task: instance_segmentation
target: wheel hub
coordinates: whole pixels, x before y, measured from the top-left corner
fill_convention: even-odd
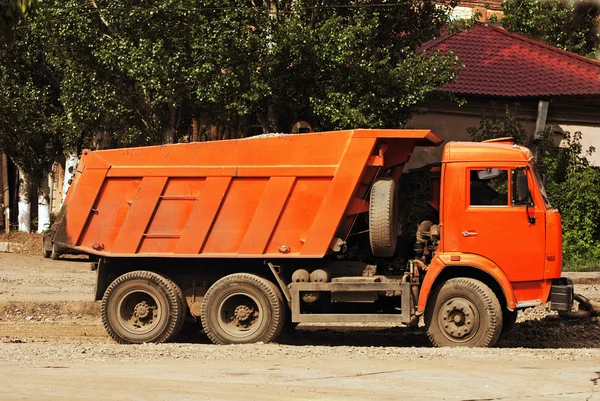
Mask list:
[[[448,337],[456,339],[464,339],[475,333],[476,323],[476,319],[473,305],[468,300],[462,299],[453,299],[446,303],[441,315],[442,317],[442,329]]]
[[[143,319],[149,316],[150,314],[151,309],[147,302],[146,301],[142,301],[137,304],[134,308],[134,316],[139,319]]]
[[[120,327],[129,333],[135,335],[142,335],[148,333],[156,328],[160,324],[161,319],[164,315],[158,300],[153,294],[142,289],[133,289],[121,296],[118,302],[118,318]]]
[[[229,335],[239,339],[245,338],[258,330],[264,322],[264,318],[263,311],[257,298],[253,295],[240,290],[230,294],[221,301],[218,306],[219,311],[218,316],[218,323],[221,329]]]
[[[240,305],[235,308],[234,314],[235,318],[240,322],[244,322],[248,321],[254,312],[255,311],[251,308],[245,305]]]

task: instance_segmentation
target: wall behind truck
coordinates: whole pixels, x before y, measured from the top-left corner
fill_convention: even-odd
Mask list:
[[[514,108],[514,103],[499,102],[493,107],[492,99],[484,98],[482,99],[470,99],[464,106],[460,107],[450,101],[431,101],[422,105],[418,114],[412,117],[407,124],[407,128],[429,127],[447,142],[454,141],[472,141],[467,131],[468,127],[478,127],[482,117],[482,113],[491,117],[495,109],[499,116],[503,115],[506,105]],[[427,164],[440,162],[444,146],[436,148],[416,148],[411,158],[407,164],[407,169],[417,168]],[[535,120],[537,109],[537,103],[526,102],[519,105],[516,115],[528,134],[532,136],[535,130]]]
[[[431,100],[422,104],[417,115],[410,119],[407,124],[407,128],[416,129],[427,127],[448,141],[471,141],[467,128],[479,126],[483,115],[490,118],[493,114],[495,108],[497,116],[501,118],[507,106],[511,109],[531,139],[535,132],[538,104],[538,99],[505,99],[489,97],[471,97],[466,99],[466,104],[460,107],[455,103],[449,100]],[[578,107],[584,103],[575,99],[550,101],[545,127],[552,126],[557,134],[557,140],[561,139],[559,133],[563,131],[573,133],[580,131],[582,135],[582,143],[584,151],[593,146],[598,150],[587,158],[594,166],[600,166],[600,112],[600,103],[595,107],[590,107],[589,102],[585,102],[589,107]],[[407,164],[407,169],[415,168],[440,161],[443,147],[436,148],[416,148],[412,157]],[[573,103],[572,107],[568,108],[565,103]]]

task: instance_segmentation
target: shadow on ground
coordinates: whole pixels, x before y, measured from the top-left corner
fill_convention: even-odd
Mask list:
[[[276,342],[281,344],[295,346],[348,346],[381,347],[431,347],[424,328],[392,327],[387,328],[355,327],[350,326],[329,328],[318,326],[299,327],[294,330],[283,332]],[[497,342],[496,348],[558,348],[562,349],[573,348],[600,348],[600,326],[589,319],[583,320],[551,320],[544,319],[517,323],[511,333]],[[182,334],[179,341],[186,343],[211,343],[201,330],[201,326],[192,327],[188,326]]]

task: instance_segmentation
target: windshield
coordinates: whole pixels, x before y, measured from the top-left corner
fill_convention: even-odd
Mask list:
[[[551,209],[552,207],[549,201],[544,185],[541,174],[540,174],[538,165],[534,162],[532,162],[532,168],[534,175],[536,183],[539,189],[547,209]]]

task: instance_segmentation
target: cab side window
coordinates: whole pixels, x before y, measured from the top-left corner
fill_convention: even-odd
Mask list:
[[[495,168],[472,169],[469,174],[470,180],[470,206],[508,206],[508,170],[503,170]]]

